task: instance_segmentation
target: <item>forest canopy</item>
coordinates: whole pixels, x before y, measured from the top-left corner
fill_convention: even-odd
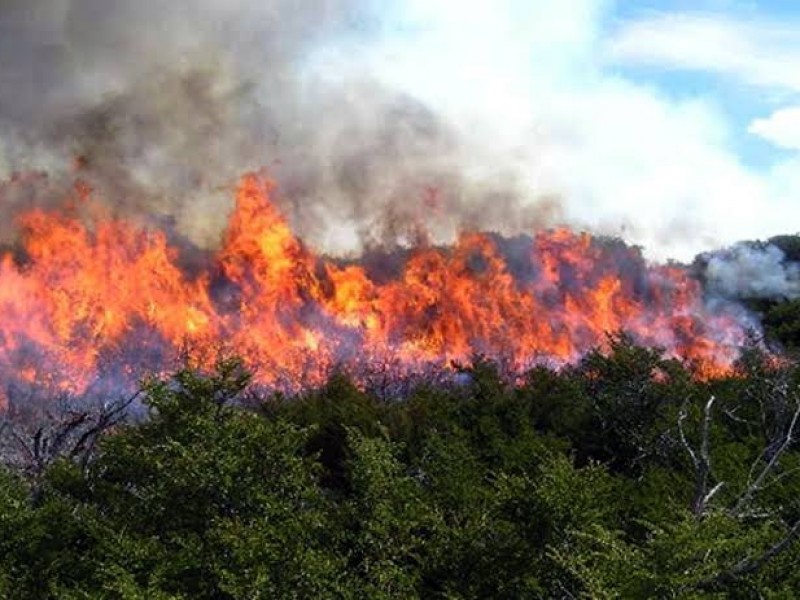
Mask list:
[[[356,386],[344,373],[334,374],[322,388],[294,397],[257,394],[240,362],[225,360],[210,372],[185,369],[167,378],[145,382],[138,396],[95,412],[74,410],[27,427],[7,419],[2,434],[4,469],[0,475],[0,596],[7,598],[478,598],[791,598],[800,586],[800,529],[800,454],[796,440],[800,410],[800,370],[751,347],[729,377],[703,381],[686,365],[620,336],[611,336],[607,350],[590,352],[578,365],[558,370],[538,366],[513,383],[504,379],[497,364],[479,357],[450,381],[416,382],[402,399]]]

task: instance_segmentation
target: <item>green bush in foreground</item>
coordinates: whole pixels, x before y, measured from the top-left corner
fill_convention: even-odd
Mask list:
[[[86,461],[66,456],[50,463],[36,480],[10,468],[0,472],[0,598],[172,598],[793,598],[800,586],[800,454],[797,443],[800,372],[794,367],[773,367],[755,351],[747,355],[735,377],[708,382],[696,381],[685,367],[617,336],[608,354],[591,353],[578,366],[558,372],[536,367],[516,387],[504,383],[493,364],[478,358],[459,385],[420,386],[403,400],[380,400],[337,373],[324,388],[297,398],[272,397],[246,409],[239,400],[250,380],[237,362],[224,362],[212,375],[183,370],[168,380],[148,382],[142,391],[149,418],[120,426],[101,438]]]

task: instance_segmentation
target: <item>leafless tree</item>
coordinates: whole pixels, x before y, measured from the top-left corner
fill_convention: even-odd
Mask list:
[[[709,450],[709,440],[712,421],[712,411],[716,398],[712,396],[705,404],[701,432],[701,439],[699,449],[695,450],[687,439],[684,428],[684,423],[687,416],[686,403],[678,415],[678,428],[681,441],[690,456],[695,472],[695,487],[691,508],[696,517],[700,518],[706,513],[709,503],[724,486],[724,482],[719,482],[709,490],[709,480],[711,475],[712,465]]]
[[[24,398],[15,397],[0,418],[0,461],[29,480],[36,495],[41,483],[42,476],[50,465],[61,458],[75,461],[84,470],[94,453],[98,439],[105,433],[115,428],[127,418],[130,407],[139,396],[139,392],[111,401],[102,402],[97,400],[63,393],[47,398],[30,391]]]
[[[725,511],[734,519],[749,519],[760,515],[752,509],[759,493],[772,482],[779,480],[784,475],[779,472],[780,459],[796,440],[800,418],[800,390],[781,377],[763,382],[769,394],[759,394],[760,418],[767,432],[764,449],[752,464],[746,485]],[[713,417],[712,412],[716,400],[713,396],[705,403],[699,435],[699,446],[695,447],[689,442],[685,430],[687,412],[685,404],[678,417],[678,430],[681,443],[689,455],[695,470],[695,487],[691,508],[696,518],[701,519],[707,514],[711,502],[726,483],[721,480],[712,486],[712,464],[710,450],[710,440]],[[696,587],[702,589],[712,589],[746,575],[755,573],[771,560],[791,547],[800,537],[800,519],[787,524],[783,536],[759,554],[747,556],[726,570],[699,583]]]

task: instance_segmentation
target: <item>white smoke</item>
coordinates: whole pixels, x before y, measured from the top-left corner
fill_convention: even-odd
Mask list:
[[[745,243],[740,243],[729,249],[710,255],[705,269],[706,289],[713,294],[736,299],[771,299],[776,300],[800,298],[800,264],[786,261],[785,253],[772,243],[764,246]]]

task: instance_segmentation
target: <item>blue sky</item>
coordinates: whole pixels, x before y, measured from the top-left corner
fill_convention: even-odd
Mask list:
[[[800,2],[713,0],[614,1],[608,0],[396,0],[383,6],[384,34],[362,58],[347,57],[347,63],[362,63],[387,84],[411,94],[439,111],[460,133],[477,179],[511,172],[527,181],[530,202],[555,195],[562,201],[565,221],[594,230],[621,235],[646,247],[653,258],[688,258],[697,252],[740,240],[800,231]]]
[[[609,13],[606,29],[610,41],[621,31],[623,40],[616,38],[616,43],[630,45],[622,53],[619,69],[622,75],[632,80],[656,85],[665,96],[678,100],[695,96],[708,98],[733,126],[737,150],[745,163],[755,167],[765,167],[790,155],[786,148],[772,142],[769,137],[750,132],[751,124],[785,105],[789,105],[797,94],[791,83],[777,81],[772,84],[753,84],[748,70],[758,73],[757,67],[726,68],[720,64],[715,70],[713,58],[705,59],[698,55],[695,62],[668,52],[648,50],[646,35],[637,41],[629,39],[648,27],[653,37],[659,29],[666,40],[671,33],[677,46],[682,37],[680,29],[693,20],[700,28],[725,27],[740,40],[743,48],[753,44],[740,58],[755,58],[759,51],[764,51],[761,59],[779,64],[784,62],[780,50],[796,53],[800,48],[800,30],[796,35],[791,29],[800,25],[800,4],[791,1],[747,2],[724,0],[691,2],[674,0],[658,2],[617,2]],[[769,48],[770,30],[778,30],[788,40]],[[767,45],[761,46],[760,41],[767,37]],[[794,68],[787,61],[785,68]]]

